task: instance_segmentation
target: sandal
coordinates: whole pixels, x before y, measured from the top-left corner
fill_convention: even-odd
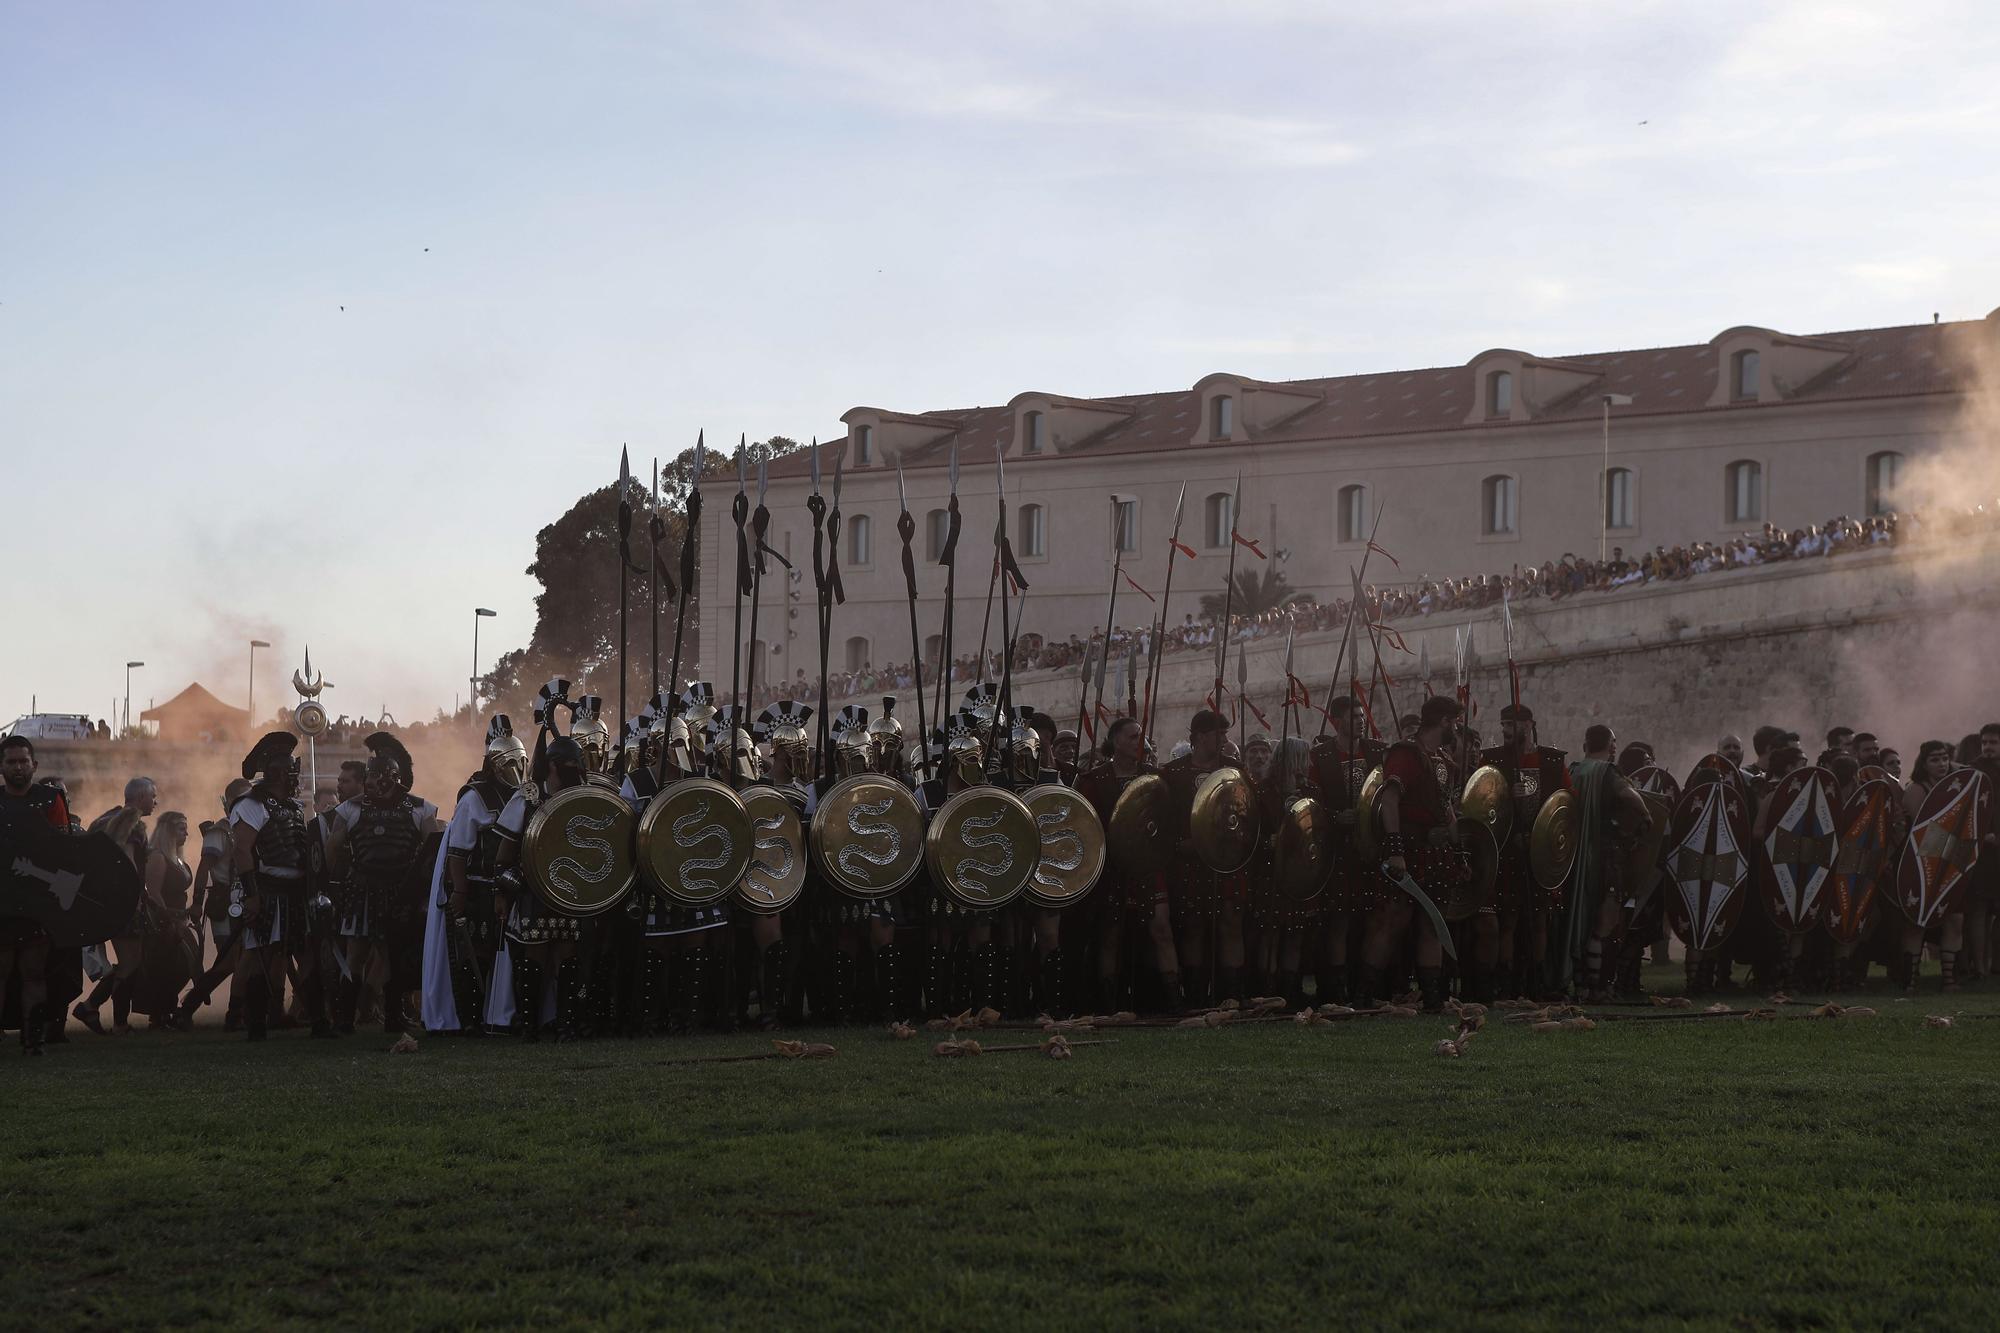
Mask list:
[[[99,1036],[108,1035],[96,1010],[79,1003],[73,1007],[71,1014],[89,1030]]]

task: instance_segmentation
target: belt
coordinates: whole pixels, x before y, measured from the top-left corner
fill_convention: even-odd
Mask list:
[[[304,880],[305,872],[301,869],[286,867],[259,868],[256,872],[260,878],[266,878],[276,880]]]

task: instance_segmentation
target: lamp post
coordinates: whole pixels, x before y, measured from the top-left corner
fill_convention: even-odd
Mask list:
[[[1632,395],[1616,393],[1604,393],[1602,397],[1602,457],[1600,495],[1600,565],[1607,559],[1609,510],[1611,491],[1609,464],[1609,441],[1610,411],[1613,406],[1630,406],[1634,401]]]
[[[130,715],[130,681],[132,669],[143,668],[146,664],[142,661],[128,661],[125,666],[124,725],[122,731],[129,731],[131,722]]]
[[[255,653],[258,648],[267,648],[271,646],[268,642],[257,639],[249,640],[250,654],[248,692],[246,711],[249,716],[249,722],[254,726],[255,722],[254,697],[254,673]]]
[[[496,611],[476,606],[473,646],[470,704],[474,722],[478,720],[480,694],[478,684],[479,639],[480,619],[496,617]]]

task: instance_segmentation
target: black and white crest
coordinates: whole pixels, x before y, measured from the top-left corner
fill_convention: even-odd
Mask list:
[[[761,743],[768,743],[781,730],[804,732],[814,714],[812,707],[795,700],[781,700],[763,709],[753,727],[753,737]]]
[[[843,707],[832,719],[829,730],[835,745],[842,744],[851,732],[855,741],[859,742],[865,737],[869,720],[869,710],[864,706],[851,704]]]

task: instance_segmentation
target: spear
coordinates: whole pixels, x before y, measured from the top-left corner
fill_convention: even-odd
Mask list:
[[[1281,731],[1281,746],[1290,740],[1294,706],[1294,662],[1293,653],[1296,622],[1288,626],[1284,664],[1285,690]]]
[[[630,496],[631,481],[628,450],[621,446],[617,517],[619,560],[620,567],[618,585],[619,647],[618,715],[621,725],[627,716],[627,673],[628,571],[630,564],[629,542],[633,518]]]
[[[820,650],[822,699],[826,696],[833,609],[836,604],[844,604],[844,595],[838,567],[838,539],[840,528],[840,494],[842,487],[844,454],[837,457],[827,518],[827,549],[826,582],[821,592]],[[822,706],[822,728],[828,743],[823,753],[826,776],[831,779],[835,770],[831,750],[830,711]]]
[[[1236,524],[1241,492],[1241,475],[1239,471],[1229,517],[1231,530],[1228,569],[1225,584],[1225,604],[1217,646],[1217,657],[1211,705],[1219,711],[1225,688],[1226,653],[1233,607],[1235,553],[1237,547]]]
[[[680,559],[680,593],[676,615],[676,624],[668,686],[668,717],[672,716],[676,705],[672,702],[678,695],[686,613],[689,602],[694,595],[702,501],[700,483],[705,457],[705,432],[699,432],[695,448],[689,495],[686,502],[686,521]]]
[[[1126,715],[1136,718],[1139,710],[1136,696],[1138,671],[1138,644],[1135,640],[1130,644],[1126,661],[1121,670],[1121,689],[1126,697]]]
[[[920,786],[931,781],[931,774],[922,664],[922,646],[916,606],[917,586],[912,544],[916,526],[908,508],[903,470],[899,459],[897,466],[899,509],[897,529],[902,545],[902,566],[905,578],[912,646],[912,670],[917,711],[917,765],[921,772]]]
[[[996,495],[999,516],[995,532],[995,576],[1000,588],[1001,638],[1003,645],[1010,645],[1008,591],[1016,573],[1006,531],[1004,447],[996,443]],[[998,756],[999,725],[1011,702],[1011,650],[1002,665],[1000,687],[989,729],[984,758],[989,767],[993,767]],[[984,647],[982,642],[981,666],[983,679]]]
[[[1094,729],[1086,729],[1092,672],[1093,645],[1086,640],[1079,671],[1080,693],[1076,733],[1078,742],[1079,762],[1079,772],[1081,768],[1081,757],[1090,747],[1084,743]]]
[[[1375,549],[1375,535],[1378,530],[1385,505],[1378,508],[1363,555],[1359,573],[1351,572],[1355,585],[1341,647],[1336,656],[1328,693],[1329,705],[1334,692],[1333,687],[1338,681],[1341,657],[1350,657],[1350,698],[1358,682],[1358,673],[1352,669],[1352,656],[1349,651],[1354,625],[1354,620],[1360,600],[1361,579],[1365,574],[1369,559]],[[1318,735],[1323,738],[1330,720],[1330,708],[1323,712]]]
[[[754,679],[757,662],[758,629],[760,614],[761,582],[767,568],[765,557],[766,547],[765,540],[770,521],[770,514],[766,502],[768,487],[768,459],[760,459],[758,469],[758,486],[757,501],[751,519],[754,541],[753,552],[749,650],[744,693],[750,698],[750,706],[754,709],[755,690]]]
[[[739,488],[732,504],[732,514],[736,529],[738,554],[733,633],[731,690],[733,726],[743,718],[741,676],[743,637],[743,597],[753,590],[753,575],[746,528],[749,511],[746,470],[747,437],[740,437],[736,460]],[[733,750],[734,739],[732,735],[728,740]]]
[[[824,778],[829,770],[830,734],[828,700],[828,609],[824,528],[826,504],[820,490],[821,479],[819,453],[815,439],[811,457],[811,493],[807,502],[813,523],[813,566],[815,589],[816,624],[819,652],[819,707],[817,711],[817,753],[821,766],[820,776]]]
[[[1184,552],[1192,557],[1193,552],[1183,547],[1180,541],[1187,483],[1183,480],[1176,505],[1176,511],[1159,614],[1160,633],[1156,634],[1151,650],[1151,661],[1147,689],[1146,714],[1142,724],[1142,734],[1151,737],[1151,725],[1163,655],[1161,640],[1169,625],[1168,612],[1176,557]]]
[[[1520,707],[1521,699],[1519,672],[1516,660],[1510,598],[1511,590],[1503,588],[1503,627],[1505,654],[1510,683],[1511,701],[1517,711]]]
[[[1239,723],[1239,740],[1238,751],[1239,757],[1245,757],[1247,748],[1247,717],[1250,710],[1247,692],[1247,643],[1238,642],[1239,653],[1237,667],[1237,711]]]
[[[953,669],[956,545],[960,530],[961,517],[958,497],[959,465],[957,442],[955,438],[949,447],[948,472],[950,488],[946,536],[937,563],[946,568],[945,604],[941,624],[941,658],[934,712],[943,725]]]
[[[1104,642],[1103,653],[1098,660],[1095,687],[1095,700],[1091,715],[1094,721],[1102,719],[1104,692],[1111,651],[1117,597],[1122,573],[1122,534],[1120,530],[1120,502],[1114,494],[1111,498],[1112,531],[1114,542],[1114,567],[1112,573],[1104,629]]]
[[[982,684],[986,678],[986,656],[996,589],[999,583],[1001,571],[999,555],[1004,519],[1004,497],[1001,504],[1001,517],[997,520],[994,541],[995,558],[989,577],[989,585],[982,621],[982,628],[976,680]],[[1003,623],[1002,634],[1004,641],[1006,628]]]
[[[660,651],[660,577],[662,570],[662,558],[660,548],[666,534],[666,526],[660,511],[659,486],[659,465],[656,457],[654,461],[648,529],[651,552],[650,589],[650,607],[651,629],[649,699],[659,695],[658,671]]]

